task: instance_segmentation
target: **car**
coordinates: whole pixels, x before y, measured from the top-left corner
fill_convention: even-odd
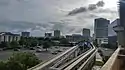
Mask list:
[[[14,51],[20,51],[20,49],[14,49]]]
[[[42,50],[41,49],[37,49],[36,52],[42,52]]]
[[[40,49],[42,47],[39,46],[35,47]]]
[[[6,46],[4,49],[3,47],[3,51],[7,50]]]
[[[62,50],[55,50],[58,52],[62,52]]]
[[[3,51],[3,49],[0,49],[0,51]]]
[[[32,47],[28,48],[31,50],[36,50]]]
[[[51,53],[55,55],[59,53],[55,51]]]

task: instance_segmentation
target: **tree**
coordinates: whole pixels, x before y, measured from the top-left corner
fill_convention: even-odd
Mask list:
[[[6,47],[10,47],[9,43],[7,42],[1,42],[0,47],[2,48]]]
[[[16,53],[12,55],[8,60],[10,64],[11,64],[10,67],[12,67],[13,68],[13,65],[11,63],[13,62],[14,65],[16,64],[19,65],[19,67],[17,66],[17,68],[24,68],[22,70],[25,70],[36,65],[37,64],[41,61],[36,57],[36,55],[32,53],[29,53],[29,52],[20,52],[20,53]],[[15,69],[18,70],[18,69]],[[18,63],[17,62],[18,62]],[[11,65],[12,65],[12,66]]]
[[[30,46],[34,47],[38,45],[38,41],[34,39],[35,40],[31,40],[31,45]]]
[[[62,38],[60,41],[61,44],[69,44],[69,42],[66,38]]]
[[[60,39],[60,37],[53,37],[50,39],[57,41],[61,40]]]
[[[41,46],[43,44],[43,40],[39,40],[38,42],[38,46]]]
[[[37,40],[44,40],[44,37],[38,37]]]
[[[97,48],[98,46],[97,39],[95,39],[93,43]]]
[[[50,49],[51,43],[50,42],[46,41],[43,43],[43,48],[46,49],[46,52],[49,47]]]
[[[13,60],[9,60],[8,62],[7,60],[6,67],[7,69],[5,70],[26,70],[26,68],[24,68],[23,64],[20,63],[20,62]]]
[[[26,40],[25,39],[21,39],[20,41],[19,39],[19,45],[24,46],[26,44]]]
[[[26,70],[31,67],[35,66],[36,64],[40,63],[40,61],[35,55],[35,54],[27,52],[22,52],[18,53],[14,53],[7,61],[0,61],[0,70]]]
[[[12,41],[10,44],[10,45],[13,49],[19,47],[19,43],[16,41]]]
[[[6,62],[2,61],[0,61],[0,70],[7,70]]]

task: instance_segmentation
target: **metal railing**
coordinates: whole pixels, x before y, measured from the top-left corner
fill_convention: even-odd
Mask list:
[[[63,70],[74,62],[76,61],[83,56],[89,52],[92,48],[90,50],[86,51],[75,58],[66,63],[65,63],[62,65],[56,68],[53,68],[56,70]],[[50,68],[53,69],[52,67]]]
[[[63,70],[76,70],[79,69],[79,70],[82,69],[84,66],[83,66],[84,63],[86,65],[88,61],[87,59],[89,59],[90,60],[93,56],[95,56],[95,54],[96,52],[95,51],[96,51],[96,48],[94,47],[91,49],[85,55],[79,58],[79,59],[74,62]],[[89,58],[89,57],[91,57]],[[94,53],[94,54],[93,54]],[[87,61],[87,62],[86,61]],[[86,63],[85,62],[86,62]]]
[[[92,64],[96,61],[95,60],[95,56],[97,52],[97,51],[98,50],[94,51],[90,57],[76,70],[86,70],[91,67],[88,67],[93,65],[89,65],[91,63]],[[93,62],[93,63],[92,63],[92,62]]]

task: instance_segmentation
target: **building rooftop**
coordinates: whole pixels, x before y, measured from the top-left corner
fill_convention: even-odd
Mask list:
[[[18,34],[14,34],[10,32],[0,32],[0,35],[10,35],[17,36],[21,36]]]

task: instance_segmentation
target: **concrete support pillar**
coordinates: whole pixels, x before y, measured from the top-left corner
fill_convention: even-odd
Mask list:
[[[74,54],[75,57],[77,57],[78,51],[75,51]]]
[[[124,36],[125,36],[123,31],[119,31],[118,33],[117,31],[117,35],[118,45],[125,46],[125,42],[124,39],[125,41]]]
[[[114,30],[117,34],[118,45],[122,45],[120,46],[125,47],[125,32],[124,27],[120,26],[116,26],[112,28],[114,29]]]

